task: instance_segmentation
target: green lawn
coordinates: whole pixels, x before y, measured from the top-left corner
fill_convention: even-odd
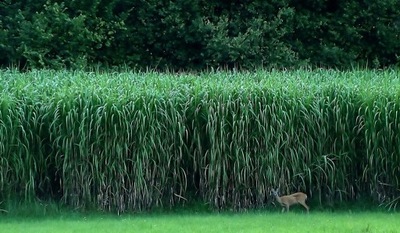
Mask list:
[[[286,214],[268,212],[263,213],[219,214],[192,214],[188,215],[180,214],[164,214],[144,215],[104,216],[95,215],[86,217],[82,216],[71,216],[36,218],[25,219],[16,217],[8,217],[0,216],[0,232],[25,233],[90,232],[96,233],[115,232],[172,232],[176,233],[183,232],[204,232],[208,233],[217,232],[272,232],[276,233],[283,232],[382,232],[400,232],[400,213],[365,212],[353,213],[333,213],[315,212],[308,215],[300,213],[292,213]]]

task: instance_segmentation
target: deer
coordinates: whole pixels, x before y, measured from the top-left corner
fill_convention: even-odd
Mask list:
[[[283,196],[279,196],[279,189],[275,190],[276,189],[272,189],[272,193],[275,198],[276,198],[277,202],[279,202],[283,208],[282,207],[282,212],[284,212],[286,207],[286,211],[289,212],[289,207],[295,204],[301,204],[307,211],[308,214],[309,212],[309,208],[306,204],[305,201],[307,200],[307,196],[306,194],[302,192],[298,192],[288,195]]]

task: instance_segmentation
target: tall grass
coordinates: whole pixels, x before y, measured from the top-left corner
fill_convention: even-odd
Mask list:
[[[144,210],[159,206],[172,206],[199,198],[217,208],[232,207],[238,209],[264,206],[270,199],[269,188],[280,186],[283,193],[301,189],[320,202],[329,202],[370,198],[391,208],[396,207],[400,194],[400,133],[399,112],[400,76],[398,71],[363,71],[343,72],[324,70],[312,71],[258,71],[245,73],[223,72],[197,74],[133,73],[101,73],[34,71],[26,73],[0,71],[0,200],[16,199],[27,201],[36,199],[58,199],[75,208],[97,208],[109,211]]]

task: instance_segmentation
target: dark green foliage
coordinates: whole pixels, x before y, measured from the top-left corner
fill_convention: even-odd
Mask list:
[[[109,67],[127,66],[132,68],[181,69],[203,69],[209,67],[245,68],[260,67],[289,67],[305,65],[345,68],[360,64],[370,67],[383,67],[399,64],[400,36],[400,2],[396,0],[370,1],[309,0],[305,1],[290,0],[280,1],[242,1],[238,2],[193,0],[189,1],[154,1],[103,0],[89,1],[31,0],[17,1],[5,0],[0,3],[0,66],[16,65],[27,68],[66,68],[79,69],[99,64]]]
[[[294,29],[294,33],[290,35],[289,42],[302,59],[310,59],[311,64],[326,66],[330,66],[345,67],[351,64],[364,63],[372,67],[378,67],[387,66],[393,64],[398,64],[399,58],[398,52],[400,48],[397,42],[400,38],[400,2],[395,0],[373,1],[354,1],[324,0],[322,1],[293,1],[293,6],[296,11],[296,19]]]
[[[16,64],[21,67],[32,68],[53,68],[57,69],[68,68],[79,69],[84,68],[87,64],[91,65],[99,59],[97,54],[102,46],[109,46],[111,40],[117,29],[122,28],[123,22],[118,22],[96,16],[99,10],[97,6],[102,2],[98,1],[88,1],[85,8],[85,1],[81,1],[79,4],[75,5],[75,1],[70,2],[71,6],[66,5],[64,2],[48,1],[39,1],[11,3],[11,2],[2,3],[4,8],[4,13],[1,18],[2,26],[0,32],[5,36],[0,39],[0,48],[5,52],[2,65],[9,65]]]

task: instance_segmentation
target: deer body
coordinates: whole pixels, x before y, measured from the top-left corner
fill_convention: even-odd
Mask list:
[[[289,212],[289,207],[292,205],[296,204],[300,204],[307,210],[307,214],[309,212],[309,208],[306,204],[305,201],[307,200],[307,196],[305,193],[299,192],[291,194],[292,195],[279,196],[278,191],[279,190],[276,190],[272,189],[272,192],[276,199],[281,205],[283,208],[282,207],[282,212],[284,212],[286,207],[286,211]]]

